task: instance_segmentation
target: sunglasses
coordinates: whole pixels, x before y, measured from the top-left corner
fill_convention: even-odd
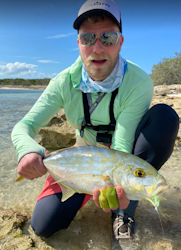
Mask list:
[[[109,46],[117,44],[118,41],[122,34],[119,32],[105,32],[101,34],[99,38],[101,42],[104,46]],[[97,38],[96,34],[92,33],[80,33],[78,36],[78,38],[81,44],[85,46],[90,46],[94,45],[97,39]]]

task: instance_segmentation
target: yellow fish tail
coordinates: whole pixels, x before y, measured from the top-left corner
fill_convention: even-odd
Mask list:
[[[16,180],[16,182],[20,181],[25,178],[21,176],[19,176]]]

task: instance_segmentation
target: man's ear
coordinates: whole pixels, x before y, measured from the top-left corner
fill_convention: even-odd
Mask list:
[[[124,36],[121,36],[120,39],[120,51],[119,51],[120,53],[124,40]]]
[[[77,43],[79,46],[79,42],[80,44],[78,37],[77,39]]]

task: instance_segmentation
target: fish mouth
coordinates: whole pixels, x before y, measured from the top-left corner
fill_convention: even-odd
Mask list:
[[[164,193],[165,191],[171,188],[167,183],[164,182],[166,181],[162,181],[157,184],[152,186],[151,185],[145,186],[145,190],[149,196],[155,196],[153,197],[157,196],[162,197],[164,198],[165,194]]]
[[[156,187],[155,192],[154,190],[154,195],[159,196],[164,196],[165,189],[166,190],[167,190],[171,188],[168,184],[164,183],[160,182],[162,183],[159,183]]]

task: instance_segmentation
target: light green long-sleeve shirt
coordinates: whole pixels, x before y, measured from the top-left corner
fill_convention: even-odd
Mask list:
[[[46,126],[55,114],[64,108],[67,119],[70,125],[76,128],[76,132],[78,135],[81,128],[81,124],[84,116],[82,94],[78,87],[81,80],[82,64],[80,56],[73,65],[62,72],[53,79],[50,82],[46,89],[32,108],[21,121],[16,124],[12,132],[12,140],[17,152],[18,160],[24,155],[31,152],[36,152],[43,156],[44,156],[44,148],[35,142],[34,137],[39,132],[40,128]],[[153,93],[153,83],[150,77],[139,67],[131,62],[127,61],[127,69],[114,102],[114,114],[116,121],[116,127],[113,135],[111,148],[131,153],[136,129],[141,119],[148,109],[149,108]],[[106,125],[110,123],[109,108],[111,93],[107,93],[93,112],[90,117],[93,125]],[[85,128],[84,133],[84,139],[91,143],[96,144],[96,131]],[[98,93],[91,93],[93,103],[98,96]]]

